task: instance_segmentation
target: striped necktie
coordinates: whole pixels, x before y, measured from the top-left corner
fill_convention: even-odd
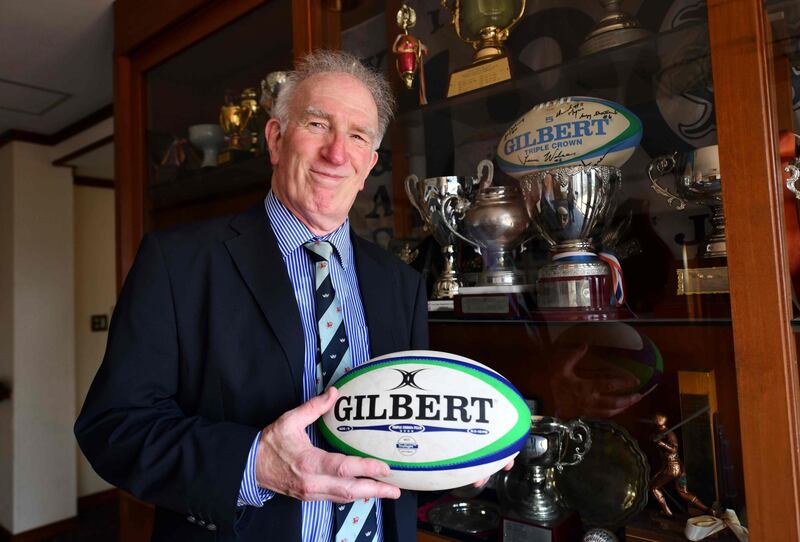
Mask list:
[[[338,300],[331,279],[329,267],[334,245],[326,241],[311,241],[304,244],[315,266],[315,307],[318,332],[318,354],[316,366],[316,374],[317,392],[320,393],[341,376],[352,368],[352,361],[344,323],[340,300]]]
[[[315,267],[315,307],[318,330],[318,354],[316,369],[317,392],[320,393],[341,376],[352,368],[352,360],[344,324],[341,306],[333,286],[329,269],[333,246],[330,242],[317,240],[305,243],[304,247],[308,252]],[[370,542],[375,539],[377,528],[376,512],[374,499],[369,498],[346,504],[334,504],[334,542]]]

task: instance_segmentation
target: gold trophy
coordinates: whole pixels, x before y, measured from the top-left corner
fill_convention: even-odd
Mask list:
[[[260,135],[266,122],[265,116],[260,106],[255,88],[247,88],[242,91],[240,99],[240,106],[244,114],[243,117],[244,123],[242,127],[242,134],[246,136],[245,146],[251,154],[258,154],[259,148],[259,141]]]
[[[453,14],[451,21],[459,38],[472,45],[475,50],[472,66],[453,72],[450,76],[447,96],[449,97],[507,80],[511,78],[510,65],[504,46],[510,31],[522,18],[526,5],[526,0],[455,0],[452,4],[447,0],[441,0],[442,6]]]
[[[250,111],[244,108],[238,103],[235,102],[236,98],[233,93],[225,92],[225,102],[219,110],[219,123],[225,136],[226,147],[219,155],[217,162],[221,165],[233,161],[238,157],[245,152],[242,133],[250,118]]]

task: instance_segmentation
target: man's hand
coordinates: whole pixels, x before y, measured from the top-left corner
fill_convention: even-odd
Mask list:
[[[590,416],[608,418],[615,416],[638,402],[642,397],[640,393],[624,391],[635,387],[640,383],[635,376],[598,359],[591,360],[594,370],[579,377],[577,367],[587,356],[588,347],[585,343],[578,345],[565,345],[556,350],[553,358],[559,361],[551,374],[550,384],[556,405],[556,410],[559,417],[566,419],[578,416]]]
[[[333,406],[338,396],[338,390],[332,385],[326,392],[287,412],[263,430],[259,442],[256,461],[256,478],[258,486],[305,501],[326,500],[342,503],[370,497],[398,499],[400,495],[400,488],[371,479],[389,476],[389,466],[379,460],[347,456],[336,453],[329,453],[313,446],[304,430]]]
[[[491,477],[492,476],[479,480],[470,485],[475,489],[482,488],[487,484]],[[509,471],[513,468],[514,464],[514,457],[500,470],[505,471]]]

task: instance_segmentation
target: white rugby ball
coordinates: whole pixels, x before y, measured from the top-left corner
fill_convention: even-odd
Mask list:
[[[532,172],[573,165],[603,165],[620,167],[627,161],[641,141],[642,125],[638,117],[621,105],[607,100],[589,97],[565,97],[535,106],[511,125],[500,140],[497,149],[497,165],[506,173],[516,178]]]
[[[349,455],[377,458],[391,467],[391,475],[381,480],[405,489],[422,490],[443,490],[467,485],[487,477],[499,470],[524,447],[530,427],[530,411],[523,398],[508,380],[490,368],[467,358],[443,352],[421,350],[399,352],[375,358],[342,376],[335,384],[340,394],[332,409],[317,421],[320,431],[334,449]]]

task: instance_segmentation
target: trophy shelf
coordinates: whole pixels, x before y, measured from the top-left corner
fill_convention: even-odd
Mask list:
[[[152,184],[148,189],[152,212],[164,212],[169,209],[253,191],[257,191],[263,194],[268,185],[271,172],[266,156],[260,155],[238,162],[226,164],[212,168],[205,168],[187,171],[173,180]]]
[[[396,121],[412,128],[434,119],[440,119],[460,124],[470,128],[496,126],[498,139],[506,127],[529,109],[531,105],[570,95],[588,95],[620,102],[630,108],[654,102],[658,94],[664,96],[686,92],[686,88],[671,88],[672,84],[653,85],[662,74],[671,75],[673,70],[684,68],[694,70],[691,75],[700,76],[689,83],[695,86],[710,84],[710,58],[706,38],[708,31],[707,22],[694,22],[638,41],[575,58],[569,58],[536,71],[517,63],[512,79],[449,98],[432,99],[427,105],[419,106],[405,96],[401,96],[399,112]],[[661,63],[661,57],[678,46],[690,41],[698,43],[698,47],[680,58],[680,64]],[[409,152],[421,151],[411,141]]]

